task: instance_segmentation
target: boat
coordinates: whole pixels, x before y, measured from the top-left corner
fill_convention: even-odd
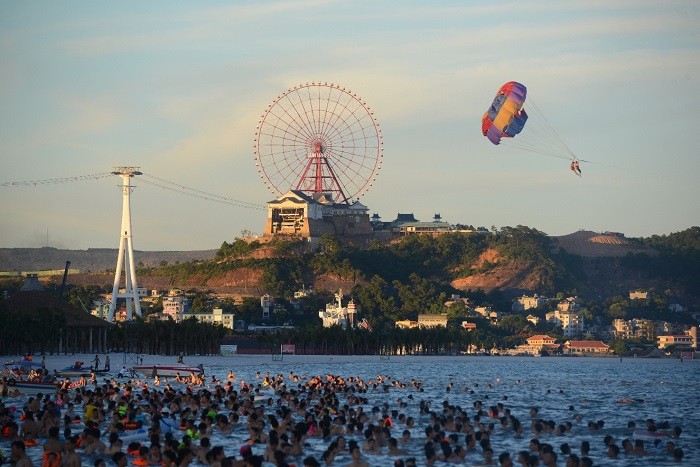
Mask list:
[[[60,377],[79,377],[83,376],[88,377],[93,373],[98,374],[106,374],[110,371],[105,369],[101,370],[94,370],[92,366],[87,367],[83,366],[83,362],[77,360],[76,363],[63,369],[54,371],[54,375]]]
[[[54,373],[55,376],[64,378],[79,377],[89,377],[94,372],[96,375],[107,374],[110,372],[107,370],[92,370],[91,367],[84,367],[80,369],[75,368],[71,366],[60,370],[55,370]]]
[[[133,372],[149,377],[157,375],[160,377],[176,377],[178,374],[183,377],[186,377],[193,373],[197,375],[203,375],[204,373],[203,365],[197,365],[199,366],[175,365],[138,365],[131,368]]]
[[[12,391],[16,390],[22,394],[35,396],[40,393],[45,395],[48,394],[54,394],[60,386],[60,384],[54,381],[36,381],[16,380],[13,378],[9,378],[6,382],[8,390]]]
[[[9,376],[22,375],[27,374],[31,372],[31,370],[38,371],[43,371],[44,367],[41,363],[30,360],[22,359],[24,360],[12,361],[4,363],[4,368],[2,373]]]

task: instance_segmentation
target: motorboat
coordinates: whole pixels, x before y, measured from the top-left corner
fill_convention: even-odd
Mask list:
[[[54,394],[59,387],[52,376],[48,376],[42,363],[24,359],[19,361],[5,362],[3,372],[4,376],[1,382],[9,392],[17,391],[20,393],[28,395],[47,394]]]
[[[42,363],[37,362],[30,360],[22,359],[22,360],[6,362],[3,369],[0,373],[0,375],[17,380],[35,379],[39,380],[48,374]]]
[[[15,390],[22,394],[35,396],[38,394],[54,394],[61,385],[55,381],[45,381],[47,380],[37,381],[17,380],[13,378],[9,378],[5,381],[8,391],[13,391]],[[50,376],[48,379],[52,379]]]
[[[60,370],[55,370],[53,375],[60,377],[79,377],[83,376],[88,377],[93,373],[98,374],[106,374],[110,371],[105,369],[101,370],[96,370],[91,366],[83,366],[83,362],[77,360],[74,365],[69,366]]]
[[[192,366],[177,364],[179,365],[138,365],[131,368],[133,372],[149,377],[159,376],[160,377],[177,377],[175,376],[187,377],[192,374],[199,375],[203,375],[204,373],[203,365]]]

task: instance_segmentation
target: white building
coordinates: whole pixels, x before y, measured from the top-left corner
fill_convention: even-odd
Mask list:
[[[222,308],[215,308],[210,312],[187,312],[183,314],[183,319],[186,319],[190,317],[194,317],[200,322],[223,326],[224,328],[233,330],[234,326],[234,314],[230,313],[223,313]]]
[[[92,301],[91,314],[97,317],[102,319],[106,319],[108,315],[109,307],[109,301],[103,298],[100,298]]]
[[[163,298],[163,314],[170,317],[174,322],[180,322],[183,314],[187,312],[189,301],[186,297],[182,296],[172,296],[168,296]]]
[[[326,304],[326,309],[318,312],[324,327],[330,327],[335,325],[339,325],[345,329],[349,326],[354,328],[355,321],[356,305],[352,299],[349,301],[347,307],[342,307],[342,288],[335,296],[336,302]]]
[[[560,301],[557,305],[557,310],[562,311],[577,311],[581,308],[577,301],[577,297],[569,297]]]
[[[442,327],[446,328],[448,320],[447,317],[447,313],[443,313],[439,314],[418,314],[418,324],[419,328],[429,328]]]
[[[546,314],[546,321],[552,323],[559,327],[561,327],[565,336],[570,337],[575,335],[584,331],[584,321],[583,317],[580,313],[572,311],[566,311],[556,310]]]

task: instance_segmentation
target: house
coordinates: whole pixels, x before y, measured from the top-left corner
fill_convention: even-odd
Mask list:
[[[395,327],[401,329],[414,329],[419,327],[419,325],[418,321],[408,320],[401,320],[395,322]]]
[[[564,335],[568,337],[573,336],[584,331],[584,320],[582,314],[570,310],[562,311],[558,309],[546,314],[546,321],[552,323],[562,328]]]
[[[568,353],[573,354],[589,355],[596,354],[606,354],[610,352],[610,347],[601,341],[585,340],[570,340],[564,343],[564,348]]]
[[[508,352],[514,354],[522,354],[541,355],[544,353],[548,353],[559,350],[560,345],[555,343],[555,339],[547,335],[534,335],[526,339],[527,343],[519,346]]]
[[[651,320],[634,318],[630,320],[614,319],[612,325],[614,328],[614,336],[623,339],[638,338],[650,340],[655,340],[655,323]]]
[[[446,312],[441,314],[418,314],[418,324],[420,328],[447,327],[447,316]]]
[[[534,315],[530,314],[525,318],[534,325],[536,325],[539,323],[540,319],[540,318]]]
[[[475,323],[470,323],[467,321],[462,321],[461,326],[464,329],[468,331],[473,331],[477,328],[477,324]]]
[[[698,326],[694,326],[681,335],[661,335],[657,337],[658,346],[661,350],[670,346],[675,346],[693,349],[697,349],[698,345],[697,334],[698,330]]]
[[[511,306],[512,311],[523,311],[534,308],[537,308],[547,303],[547,299],[536,294],[533,296],[523,296],[513,300],[512,307]]]
[[[223,326],[224,328],[232,330],[234,329],[234,313],[224,313],[221,308],[215,308],[211,311],[197,312],[187,312],[182,315],[183,320],[193,317],[200,322]]]
[[[448,223],[443,221],[439,213],[435,214],[432,222],[421,222],[414,217],[413,213],[407,214],[398,213],[396,218],[391,224],[390,229],[393,235],[398,236],[413,234],[437,234],[449,232],[452,230],[452,226]]]
[[[532,346],[538,346],[542,347],[544,346],[555,345],[555,338],[547,335],[534,335],[526,339],[528,344]]]
[[[577,301],[577,297],[569,297],[560,301],[557,305],[557,310],[562,311],[576,311],[580,309],[580,306]]]
[[[187,313],[189,309],[189,299],[182,295],[174,295],[169,294],[167,297],[163,297],[162,306],[163,304],[163,314],[167,316],[175,322],[180,322],[184,313]]]
[[[457,303],[462,303],[466,307],[467,307],[471,306],[472,302],[469,298],[463,298],[458,294],[452,294],[452,295],[444,304],[445,307],[449,308],[453,305]]]
[[[629,298],[630,300],[634,300],[638,299],[640,300],[644,300],[648,299],[648,292],[643,290],[634,290],[629,292]]]

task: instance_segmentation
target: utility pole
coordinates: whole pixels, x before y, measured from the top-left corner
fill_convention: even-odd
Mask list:
[[[127,320],[133,320],[132,307],[137,316],[141,317],[141,308],[137,288],[131,226],[130,195],[132,190],[130,179],[137,175],[142,175],[138,167],[118,167],[111,174],[122,177],[122,183],[121,187],[123,203],[119,250],[111,300],[107,320],[113,322],[118,299],[122,298],[126,299]],[[123,293],[119,292],[122,270],[125,276],[125,289]]]

